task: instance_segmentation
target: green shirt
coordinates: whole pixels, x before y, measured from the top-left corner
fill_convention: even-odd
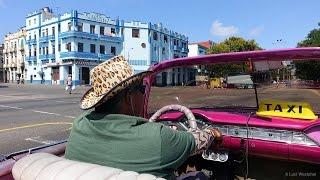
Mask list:
[[[159,177],[169,178],[173,178],[173,170],[181,165],[189,156],[195,147],[195,140],[192,134],[187,132],[173,130],[159,123],[152,123],[143,118],[117,114],[111,114],[107,115],[90,112],[82,115],[75,120],[71,131],[65,155],[67,159],[75,160],[108,166],[129,171],[135,171],[141,173],[149,173]]]

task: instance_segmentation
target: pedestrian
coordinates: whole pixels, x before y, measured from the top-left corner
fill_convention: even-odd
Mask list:
[[[67,80],[67,89],[69,92],[70,95],[72,91],[72,76],[73,75],[69,74]]]
[[[217,130],[212,128],[208,128],[204,130],[197,129],[188,131],[177,131],[160,123],[148,122],[148,120],[143,118],[143,105],[145,89],[145,85],[143,85],[143,78],[151,72],[143,72],[136,74],[123,56],[117,56],[104,62],[92,69],[91,76],[91,81],[93,85],[82,97],[80,103],[80,108],[84,110],[92,109],[75,119],[71,130],[66,149],[65,158],[75,160],[97,164],[122,169],[128,171],[135,171],[139,173],[148,173],[169,179],[175,179],[174,174],[174,170],[181,165],[192,154],[201,154],[204,149],[221,139],[221,133]]]

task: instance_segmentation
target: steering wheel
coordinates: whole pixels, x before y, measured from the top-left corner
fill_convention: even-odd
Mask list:
[[[184,106],[177,104],[171,104],[173,105],[168,105],[163,107],[160,109],[155,113],[152,116],[149,120],[149,122],[156,122],[159,117],[164,113],[168,111],[174,110],[177,111],[184,113],[188,121],[190,129],[193,130],[197,129],[197,123],[193,114],[191,110]]]

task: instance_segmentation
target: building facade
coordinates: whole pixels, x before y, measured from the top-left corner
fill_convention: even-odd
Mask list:
[[[198,56],[205,55],[207,51],[213,44],[213,42],[209,40],[207,41],[197,42],[188,44],[189,54],[188,52],[188,57]],[[205,71],[205,70],[204,66],[198,65],[200,66],[196,66],[197,72],[197,73],[201,73]]]
[[[168,30],[160,25],[156,25],[149,23],[144,23],[135,21],[127,22],[117,19],[112,19],[102,14],[94,13],[80,13],[74,10],[69,13],[61,15],[55,15],[50,8],[44,8],[39,11],[29,14],[26,18],[26,43],[25,47],[26,53],[26,64],[27,68],[26,79],[28,83],[60,84],[64,84],[68,75],[71,73],[74,85],[90,83],[89,75],[89,71],[98,64],[116,55],[123,55],[128,59],[129,63],[134,69],[136,73],[146,70],[153,64],[161,61],[165,59],[170,59],[180,57],[186,57],[188,52],[187,47],[188,39],[184,36]]]
[[[4,45],[2,44],[0,44],[0,82],[4,82],[4,72],[3,65],[4,61],[3,54]]]
[[[26,70],[24,61],[25,59],[25,50],[24,48],[25,44],[26,32],[25,28],[21,28],[15,33],[10,33],[6,35],[5,34],[4,43],[4,50],[3,48],[4,60],[3,66],[4,70],[4,81],[7,82],[16,82],[17,80],[24,79],[25,77],[25,70]]]

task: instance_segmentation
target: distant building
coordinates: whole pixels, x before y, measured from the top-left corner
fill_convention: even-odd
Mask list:
[[[200,42],[190,43],[188,46],[189,51],[188,56],[189,57],[205,55],[207,51],[213,44],[213,42],[209,40],[208,41],[204,41]],[[197,72],[200,73],[204,72],[205,71],[203,66],[199,65],[200,66],[196,66]]]
[[[27,82],[32,83],[59,84],[64,84],[68,74],[72,74],[73,84],[89,84],[89,71],[98,64],[116,55],[123,55],[128,59],[129,63],[134,69],[136,73],[142,71],[147,70],[151,65],[163,60],[187,56],[188,51],[187,47],[188,41],[187,37],[167,29],[160,24],[144,23],[137,21],[127,22],[117,19],[112,19],[102,14],[94,13],[80,13],[74,10],[69,13],[61,15],[55,15],[50,8],[47,7],[30,14],[26,17],[26,29],[27,33],[25,50],[26,48]],[[171,79],[168,74],[168,79]]]
[[[25,28],[22,28],[17,31],[18,32],[6,34],[4,40],[4,47],[3,51],[4,57],[4,61],[3,65],[4,71],[4,78],[5,82],[17,82],[15,81],[22,79],[20,78],[25,78],[25,65],[24,61],[25,55],[25,48],[24,50],[26,33]]]
[[[209,49],[213,44],[213,42],[209,40],[207,41],[191,43],[188,45],[189,52],[188,55],[188,57],[198,56],[201,55],[205,55],[208,48]]]
[[[4,61],[3,54],[4,45],[2,44],[0,44],[0,82],[4,82],[4,72],[3,65]]]

